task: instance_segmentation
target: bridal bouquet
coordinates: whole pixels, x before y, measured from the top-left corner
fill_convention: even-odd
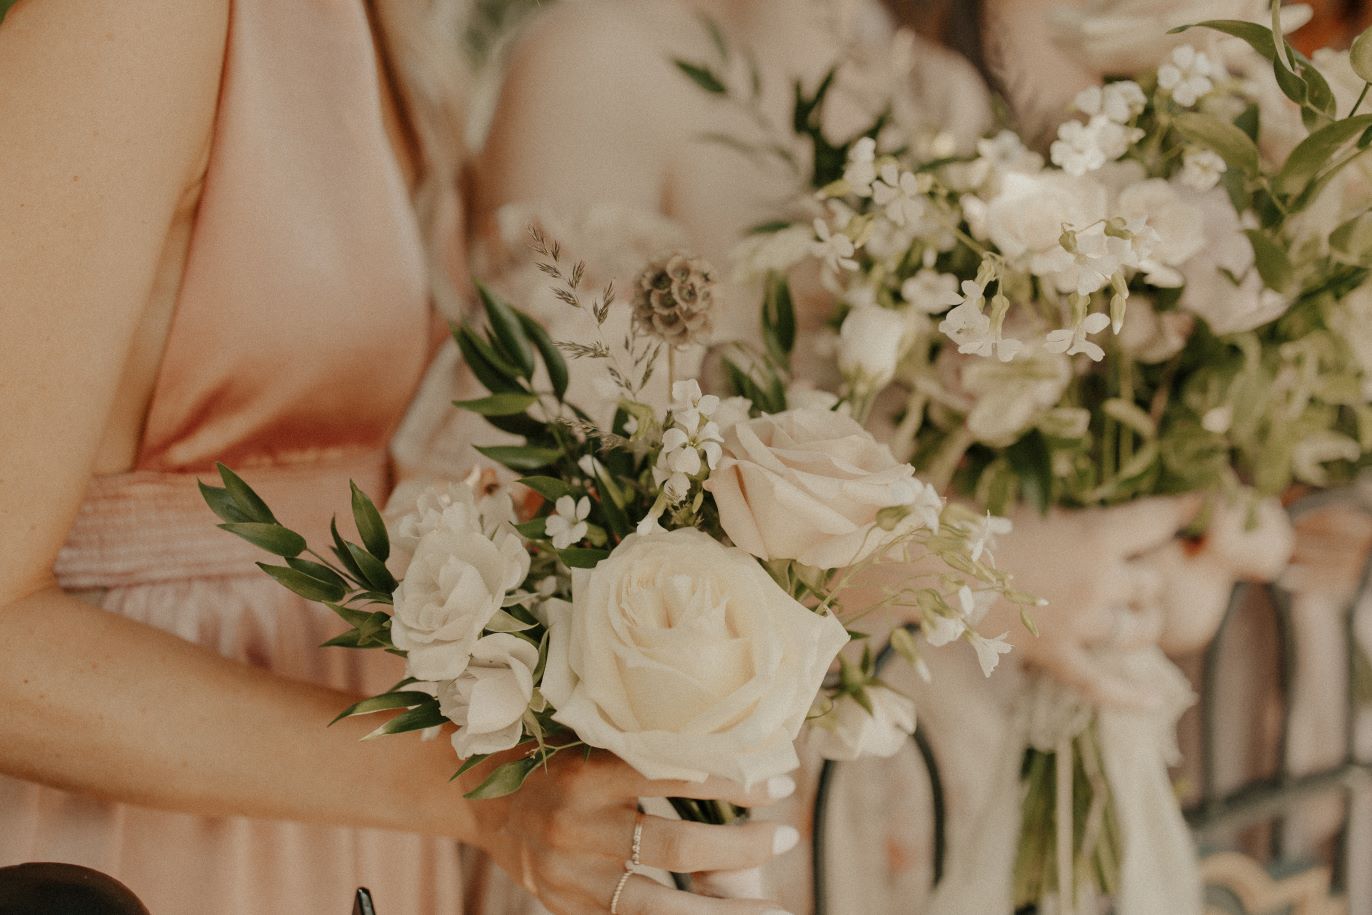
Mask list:
[[[830,754],[894,753],[915,726],[913,704],[877,680],[871,651],[840,655],[862,614],[906,599],[941,619],[951,636],[969,642],[989,673],[1008,646],[975,630],[988,599],[1002,594],[1024,603],[983,553],[992,522],[945,502],[847,415],[817,407],[789,406],[775,376],[767,386],[771,413],[745,399],[704,395],[694,379],[670,379],[674,351],[699,344],[711,325],[714,273],[701,261],[678,254],[648,266],[633,293],[628,339],[553,341],[539,324],[483,287],[484,322],[454,328],[464,360],[489,394],[456,405],[484,417],[512,443],[478,448],[489,460],[521,476],[477,471],[465,481],[427,490],[393,528],[356,486],[351,499],[359,542],[348,541],[335,523],[328,551],[316,551],[278,521],[241,478],[221,466],[222,487],[201,486],[223,527],[282,559],[260,567],[290,591],[331,608],[350,627],[327,645],[403,656],[408,676],[389,691],[357,703],[338,717],[397,711],[372,736],[450,726],[460,774],[494,754],[506,754],[469,796],[488,799],[513,792],[557,754],[609,750],[649,778],[699,780],[713,774],[749,785],[797,767],[796,740],[808,719]],[[584,264],[567,264],[557,246],[535,233],[541,265],[566,307],[586,312],[602,330],[618,302],[612,287],[593,297],[581,290]],[[874,563],[921,558],[924,578],[858,607],[846,603],[845,584]],[[608,380],[618,396],[607,422],[566,399],[571,372],[565,355]],[[783,358],[795,325],[783,288],[768,301],[769,331]],[[742,813],[726,805],[679,800],[682,817],[709,822],[730,822]],[[648,405],[654,383],[671,391],[667,410]]]
[[[1372,112],[1360,114],[1372,75],[1372,35],[1364,34],[1349,53],[1322,52],[1310,60],[1286,43],[1276,8],[1272,28],[1242,20],[1202,21],[1147,68],[1084,90],[1044,157],[1009,129],[962,150],[945,134],[902,130],[891,106],[860,132],[836,142],[822,127],[834,72],[812,92],[797,86],[792,136],[759,148],[795,168],[809,190],[783,218],[760,228],[740,249],[741,263],[757,273],[817,265],[836,303],[831,346],[842,395],[857,417],[884,429],[895,453],[922,467],[927,479],[999,514],[1014,505],[1085,507],[1116,504],[1146,496],[1196,492],[1229,497],[1280,494],[1295,482],[1323,486],[1366,465],[1372,446],[1372,283]],[[1111,890],[1120,866],[1092,715],[1071,714],[1073,763],[1056,774],[1076,790],[1070,850],[1091,883]],[[1052,746],[1026,756],[1025,824],[1016,881],[1017,906],[1049,898],[1066,871],[1055,865]],[[721,64],[679,62],[703,89],[746,105],[755,91],[730,87]]]

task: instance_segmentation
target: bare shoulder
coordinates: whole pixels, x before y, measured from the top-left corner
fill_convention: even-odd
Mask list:
[[[127,127],[129,131],[146,125],[146,117],[184,117],[186,105],[201,105],[209,92],[211,105],[221,72],[228,25],[228,0],[29,0],[19,0],[0,23],[0,109],[9,125],[18,116],[36,133],[80,114],[115,128],[133,114],[139,121]],[[11,142],[25,138],[7,129]]]
[[[673,58],[702,56],[708,48],[708,36],[702,22],[678,0],[587,0],[553,5],[530,22],[516,45],[511,60],[511,75],[536,70],[545,76],[561,76],[574,85],[579,80],[612,80],[620,83],[623,93],[648,97],[678,88],[681,78],[672,63]]]

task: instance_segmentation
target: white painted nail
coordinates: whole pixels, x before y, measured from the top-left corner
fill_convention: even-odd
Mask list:
[[[770,799],[777,800],[788,797],[793,794],[796,789],[796,782],[788,776],[778,776],[768,779],[766,785],[767,793]]]
[[[798,844],[800,836],[798,831],[795,827],[788,825],[781,825],[775,830],[772,842],[772,852],[774,856],[783,854],[791,850]]]

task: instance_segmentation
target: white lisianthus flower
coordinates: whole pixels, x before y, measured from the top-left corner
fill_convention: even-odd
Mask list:
[[[1120,192],[1116,208],[1121,217],[1135,225],[1141,225],[1155,233],[1155,237],[1138,266],[1144,271],[1146,280],[1154,286],[1172,288],[1182,285],[1184,277],[1175,269],[1200,251],[1205,244],[1204,215],[1198,207],[1184,199],[1171,184],[1162,179],[1150,179],[1128,186]]]
[[[792,410],[738,424],[726,436],[723,460],[704,487],[713,494],[723,529],[733,543],[762,560],[789,559],[820,569],[842,569],[874,555],[911,530],[918,520],[911,514],[888,531],[877,522],[882,509],[906,507],[920,499],[922,486],[910,465],[896,460],[887,446],[879,443],[855,419],[838,413],[811,409]]]
[[[1035,347],[1012,362],[1006,363],[983,359],[963,360],[956,367],[951,393],[967,402],[966,427],[977,440],[993,447],[1009,446],[1059,402],[1072,376],[1071,362],[1067,356]]]
[[[1183,167],[1177,179],[1186,187],[1199,191],[1208,191],[1216,186],[1227,169],[1227,164],[1218,154],[1210,150],[1196,147],[1186,148],[1183,154]]]
[[[392,640],[397,648],[406,651],[409,676],[428,681],[442,681],[457,678],[465,670],[472,650],[484,627],[501,607],[507,594],[521,584],[529,572],[530,557],[520,537],[508,527],[487,536],[475,518],[459,512],[446,512],[439,526],[422,534],[404,578],[393,595]]]
[[[575,500],[569,494],[558,498],[555,504],[555,513],[546,519],[545,530],[555,549],[564,550],[585,538],[588,532],[587,518],[589,514],[590,504],[588,497],[583,496]]]
[[[1195,318],[1192,314],[1178,310],[1158,312],[1147,295],[1136,294],[1130,297],[1127,317],[1117,339],[1121,349],[1142,364],[1155,364],[1170,359],[1183,349],[1194,327]]]
[[[936,314],[941,313],[958,304],[964,299],[959,292],[959,281],[956,275],[939,272],[932,268],[923,268],[904,280],[900,289],[901,298],[921,313]]]
[[[1244,226],[1225,193],[1217,189],[1194,199],[1204,215],[1206,245],[1180,268],[1186,280],[1180,303],[1182,308],[1202,319],[1217,335],[1226,335],[1254,329],[1280,317],[1290,305],[1285,297],[1266,287],[1255,267],[1255,257],[1250,241],[1243,233]]]
[[[1193,107],[1200,98],[1214,89],[1213,77],[1218,75],[1218,69],[1208,56],[1191,45],[1183,45],[1173,51],[1167,63],[1159,67],[1157,76],[1159,86],[1170,93],[1177,104],[1185,108]]]
[[[912,699],[886,687],[874,685],[865,688],[865,695],[872,708],[871,713],[851,695],[845,694],[838,697],[827,713],[811,720],[810,741],[822,758],[839,761],[851,761],[865,757],[889,758],[906,746],[916,726],[916,708]]]
[[[890,382],[909,345],[909,322],[906,316],[894,310],[875,306],[852,309],[844,319],[839,335],[838,360],[840,371],[850,383],[867,390],[879,389]]]
[[[495,633],[479,639],[473,647],[471,659],[462,675],[441,685],[437,692],[440,712],[459,727],[451,742],[458,756],[464,760],[474,755],[497,753],[515,746],[523,733],[523,716],[532,698],[534,687],[533,675],[539,660],[539,649],[526,639],[508,633]]]
[[[613,752],[648,778],[700,781],[712,775],[749,785],[790,772],[800,764],[793,745],[833,659],[850,637],[835,617],[811,612],[780,588],[752,557],[692,528],[630,537],[592,570],[573,570],[573,606],[549,601],[550,643],[541,691],[555,708],[554,719],[571,728],[589,745]]]
[[[1044,172],[1036,175],[1010,174],[1003,179],[1000,193],[987,202],[982,213],[974,206],[967,209],[975,233],[990,240],[1008,260],[1027,266],[1034,274],[1047,275],[1061,268],[1061,258],[1065,253],[1060,243],[1065,227],[1079,230],[1102,222],[1107,215],[1108,194],[1104,186],[1088,177],[1078,177],[1056,172]]]

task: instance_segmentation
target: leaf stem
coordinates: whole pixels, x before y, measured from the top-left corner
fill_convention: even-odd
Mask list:
[[[1354,103],[1347,117],[1350,118],[1354,116],[1360,108],[1372,88],[1372,83],[1365,83],[1357,99]]]

